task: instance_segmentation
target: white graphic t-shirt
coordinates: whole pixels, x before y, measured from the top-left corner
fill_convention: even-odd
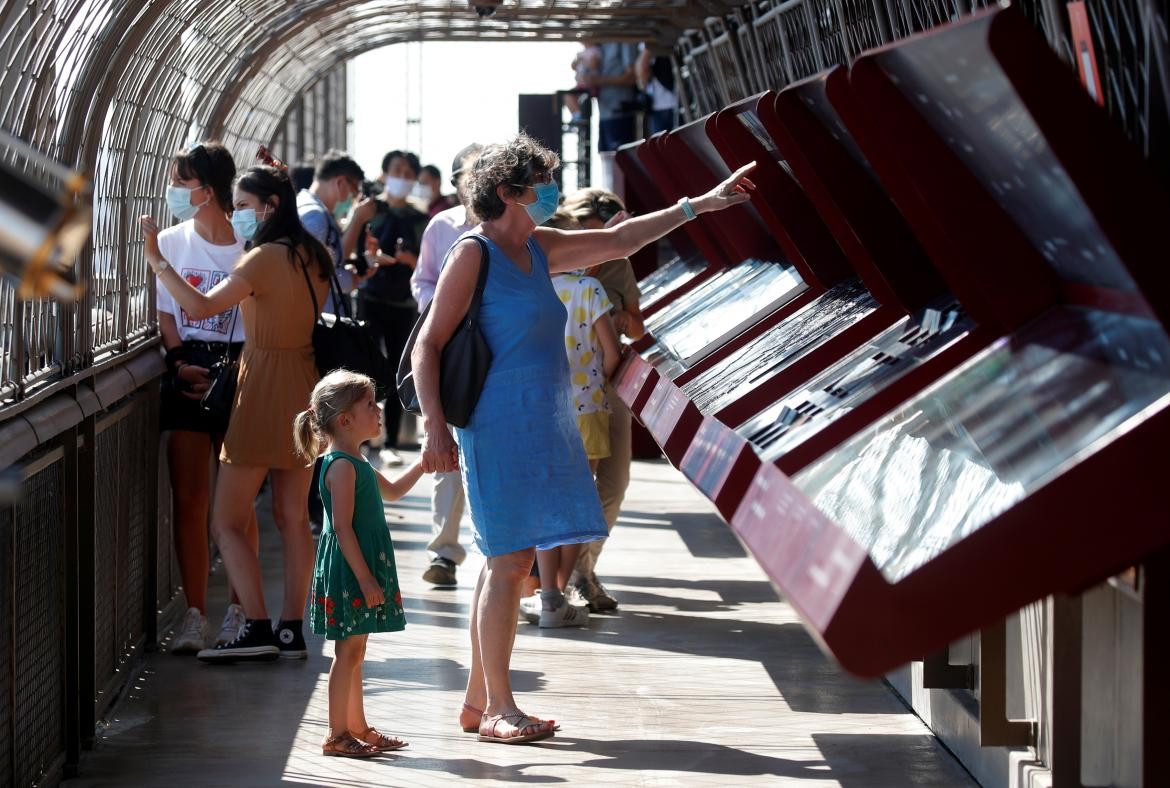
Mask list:
[[[610,412],[606,395],[602,352],[594,323],[609,313],[611,304],[602,285],[592,277],[568,274],[554,276],[553,284],[559,298],[568,311],[565,331],[567,356],[569,362],[574,411],[577,415],[595,412]]]
[[[163,256],[180,275],[202,293],[206,293],[228,276],[244,252],[244,242],[237,237],[236,243],[229,245],[217,245],[209,243],[198,234],[192,219],[161,231],[157,240]],[[193,320],[179,307],[162,283],[157,285],[157,308],[160,314],[169,313],[175,317],[181,339],[211,342],[244,342],[243,320],[237,315],[231,340],[227,336],[232,324],[232,309],[202,320]]]

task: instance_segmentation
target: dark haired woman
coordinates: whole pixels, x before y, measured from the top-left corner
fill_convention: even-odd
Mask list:
[[[295,452],[291,427],[294,416],[308,407],[310,393],[318,379],[311,342],[312,326],[326,296],[334,263],[325,248],[303,229],[297,214],[295,194],[286,173],[271,167],[251,167],[238,178],[234,187],[232,225],[250,247],[228,277],[206,293],[201,293],[175,271],[157,245],[157,226],[151,217],[141,217],[148,262],[170,294],[193,319],[203,319],[239,304],[246,336],[232,418],[220,454],[221,465],[212,514],[212,531],[247,619],[235,641],[199,652],[199,658],[208,661],[270,660],[280,656],[303,658],[307,654],[300,626],[314,559],[306,503],[312,471]],[[272,479],[273,514],[285,548],[285,578],[282,616],[274,633],[264,600],[259,562],[245,535],[249,511],[266,475]]]
[[[194,319],[179,307],[164,288],[157,288],[157,310],[168,369],[161,405],[161,428],[168,433],[167,452],[173,500],[175,549],[189,609],[172,644],[172,654],[194,654],[207,646],[206,593],[209,569],[208,528],[211,482],[210,459],[217,455],[229,420],[211,416],[198,402],[209,385],[208,370],[226,352],[237,358],[243,345],[244,327],[230,309],[204,319]],[[166,198],[169,210],[179,223],[159,233],[158,246],[182,277],[204,294],[228,276],[243,251],[243,242],[236,236],[229,219],[235,164],[229,152],[218,142],[203,142],[176,154],[172,159]],[[225,614],[217,642],[233,641],[244,619],[242,608],[233,602]],[[258,536],[253,513],[248,530],[249,542],[254,545]]]
[[[447,472],[461,466],[476,544],[487,559],[477,585],[471,608],[471,665],[460,725],[478,732],[480,740],[507,743],[541,740],[554,734],[555,724],[521,713],[511,692],[509,668],[522,580],[528,575],[536,550],[603,539],[608,532],[569,398],[569,372],[564,343],[565,311],[552,286],[550,272],[571,270],[627,256],[701,212],[718,210],[746,201],[753,186],[745,177],[749,164],[702,197],[601,230],[562,231],[539,227],[556,212],[559,194],[553,175],[559,163],[557,156],[523,134],[509,143],[485,148],[474,165],[468,190],[472,212],[483,221],[471,231],[488,241],[489,269],[480,312],[480,327],[492,352],[492,364],[471,421],[459,431],[458,447],[447,426],[439,395],[438,365],[441,351],[465,315],[475,290],[481,257],[480,246],[466,236],[455,243],[442,270],[427,321],[421,329],[412,357],[425,428],[422,462],[426,472]],[[542,606],[555,611],[565,603],[559,591],[542,592]]]

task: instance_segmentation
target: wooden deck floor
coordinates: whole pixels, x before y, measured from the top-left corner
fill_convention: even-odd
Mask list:
[[[963,769],[882,683],[866,683],[844,676],[819,650],[710,507],[669,465],[636,462],[625,511],[601,562],[601,576],[621,603],[620,614],[594,618],[590,630],[546,630],[520,623],[514,662],[515,685],[525,709],[560,721],[563,732],[542,745],[509,747],[479,743],[455,725],[467,671],[466,611],[479,562],[474,556],[461,568],[458,590],[433,590],[420,579],[429,533],[429,489],[426,480],[405,500],[389,508],[409,621],[406,632],[371,637],[366,668],[368,716],[375,724],[412,742],[402,753],[365,762],[322,758],[318,747],[326,728],[327,645],[314,637],[308,661],[214,668],[161,651],[154,654],[70,786],[267,786],[271,785],[444,786],[456,779],[495,783],[727,786],[807,784],[850,787],[973,786]],[[279,608],[279,547],[275,531],[262,521],[267,586],[271,607]],[[224,605],[222,571],[212,581],[211,613],[217,624]]]

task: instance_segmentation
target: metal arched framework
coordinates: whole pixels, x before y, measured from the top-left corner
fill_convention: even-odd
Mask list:
[[[56,160],[92,175],[94,186],[93,234],[78,263],[86,291],[77,303],[19,300],[11,284],[0,279],[0,471],[19,465],[25,494],[15,506],[0,500],[0,764],[0,784],[49,784],[75,764],[99,717],[130,674],[126,668],[181,596],[171,553],[169,496],[157,449],[159,355],[153,291],[136,226],[140,214],[164,215],[163,190],[172,153],[194,140],[220,138],[243,166],[252,161],[259,144],[282,143],[278,154],[292,161],[346,142],[345,63],[362,52],[407,41],[452,40],[515,42],[588,39],[646,41],[673,53],[683,116],[696,118],[756,91],[780,88],[874,47],[952,20],[991,0],[504,0],[491,18],[480,18],[461,0],[0,0],[0,127]],[[1162,172],[1168,155],[1166,0],[1089,0],[1087,7],[1107,108]],[[1055,49],[1072,59],[1067,12],[1054,0],[1017,0]],[[23,170],[38,167],[0,145],[0,160]],[[476,70],[491,79],[490,62]]]
[[[175,150],[196,139],[221,138],[242,164],[251,161],[259,144],[269,144],[285,130],[290,113],[303,96],[316,96],[316,112],[333,112],[329,122],[310,124],[298,147],[317,150],[344,145],[344,97],[327,95],[345,84],[338,74],[345,62],[361,52],[396,43],[423,40],[573,40],[595,37],[675,43],[682,30],[737,5],[733,2],[546,0],[505,1],[490,19],[477,18],[464,0],[387,1],[174,0],[134,3],[115,0],[8,0],[0,13],[0,54],[3,58],[1,126],[55,158],[94,175],[95,214],[92,240],[80,263],[88,291],[77,306],[18,301],[10,285],[0,283],[0,418],[18,402],[28,404],[46,394],[47,384],[92,369],[134,347],[155,331],[149,281],[134,223],[141,213],[161,214],[167,162]]]

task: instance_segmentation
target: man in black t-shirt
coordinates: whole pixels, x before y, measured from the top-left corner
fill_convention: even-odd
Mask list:
[[[410,277],[417,262],[421,238],[429,217],[406,201],[417,181],[420,169],[418,157],[412,153],[395,150],[384,156],[382,164],[385,187],[378,199],[377,211],[367,224],[366,258],[370,266],[377,266],[377,271],[364,281],[359,291],[359,314],[382,339],[387,354],[389,379],[380,382],[388,394],[384,408],[387,441],[383,459],[388,464],[402,463],[395,452],[402,411],[397,395],[393,376],[409,335],[418,316],[417,305],[410,292]]]

